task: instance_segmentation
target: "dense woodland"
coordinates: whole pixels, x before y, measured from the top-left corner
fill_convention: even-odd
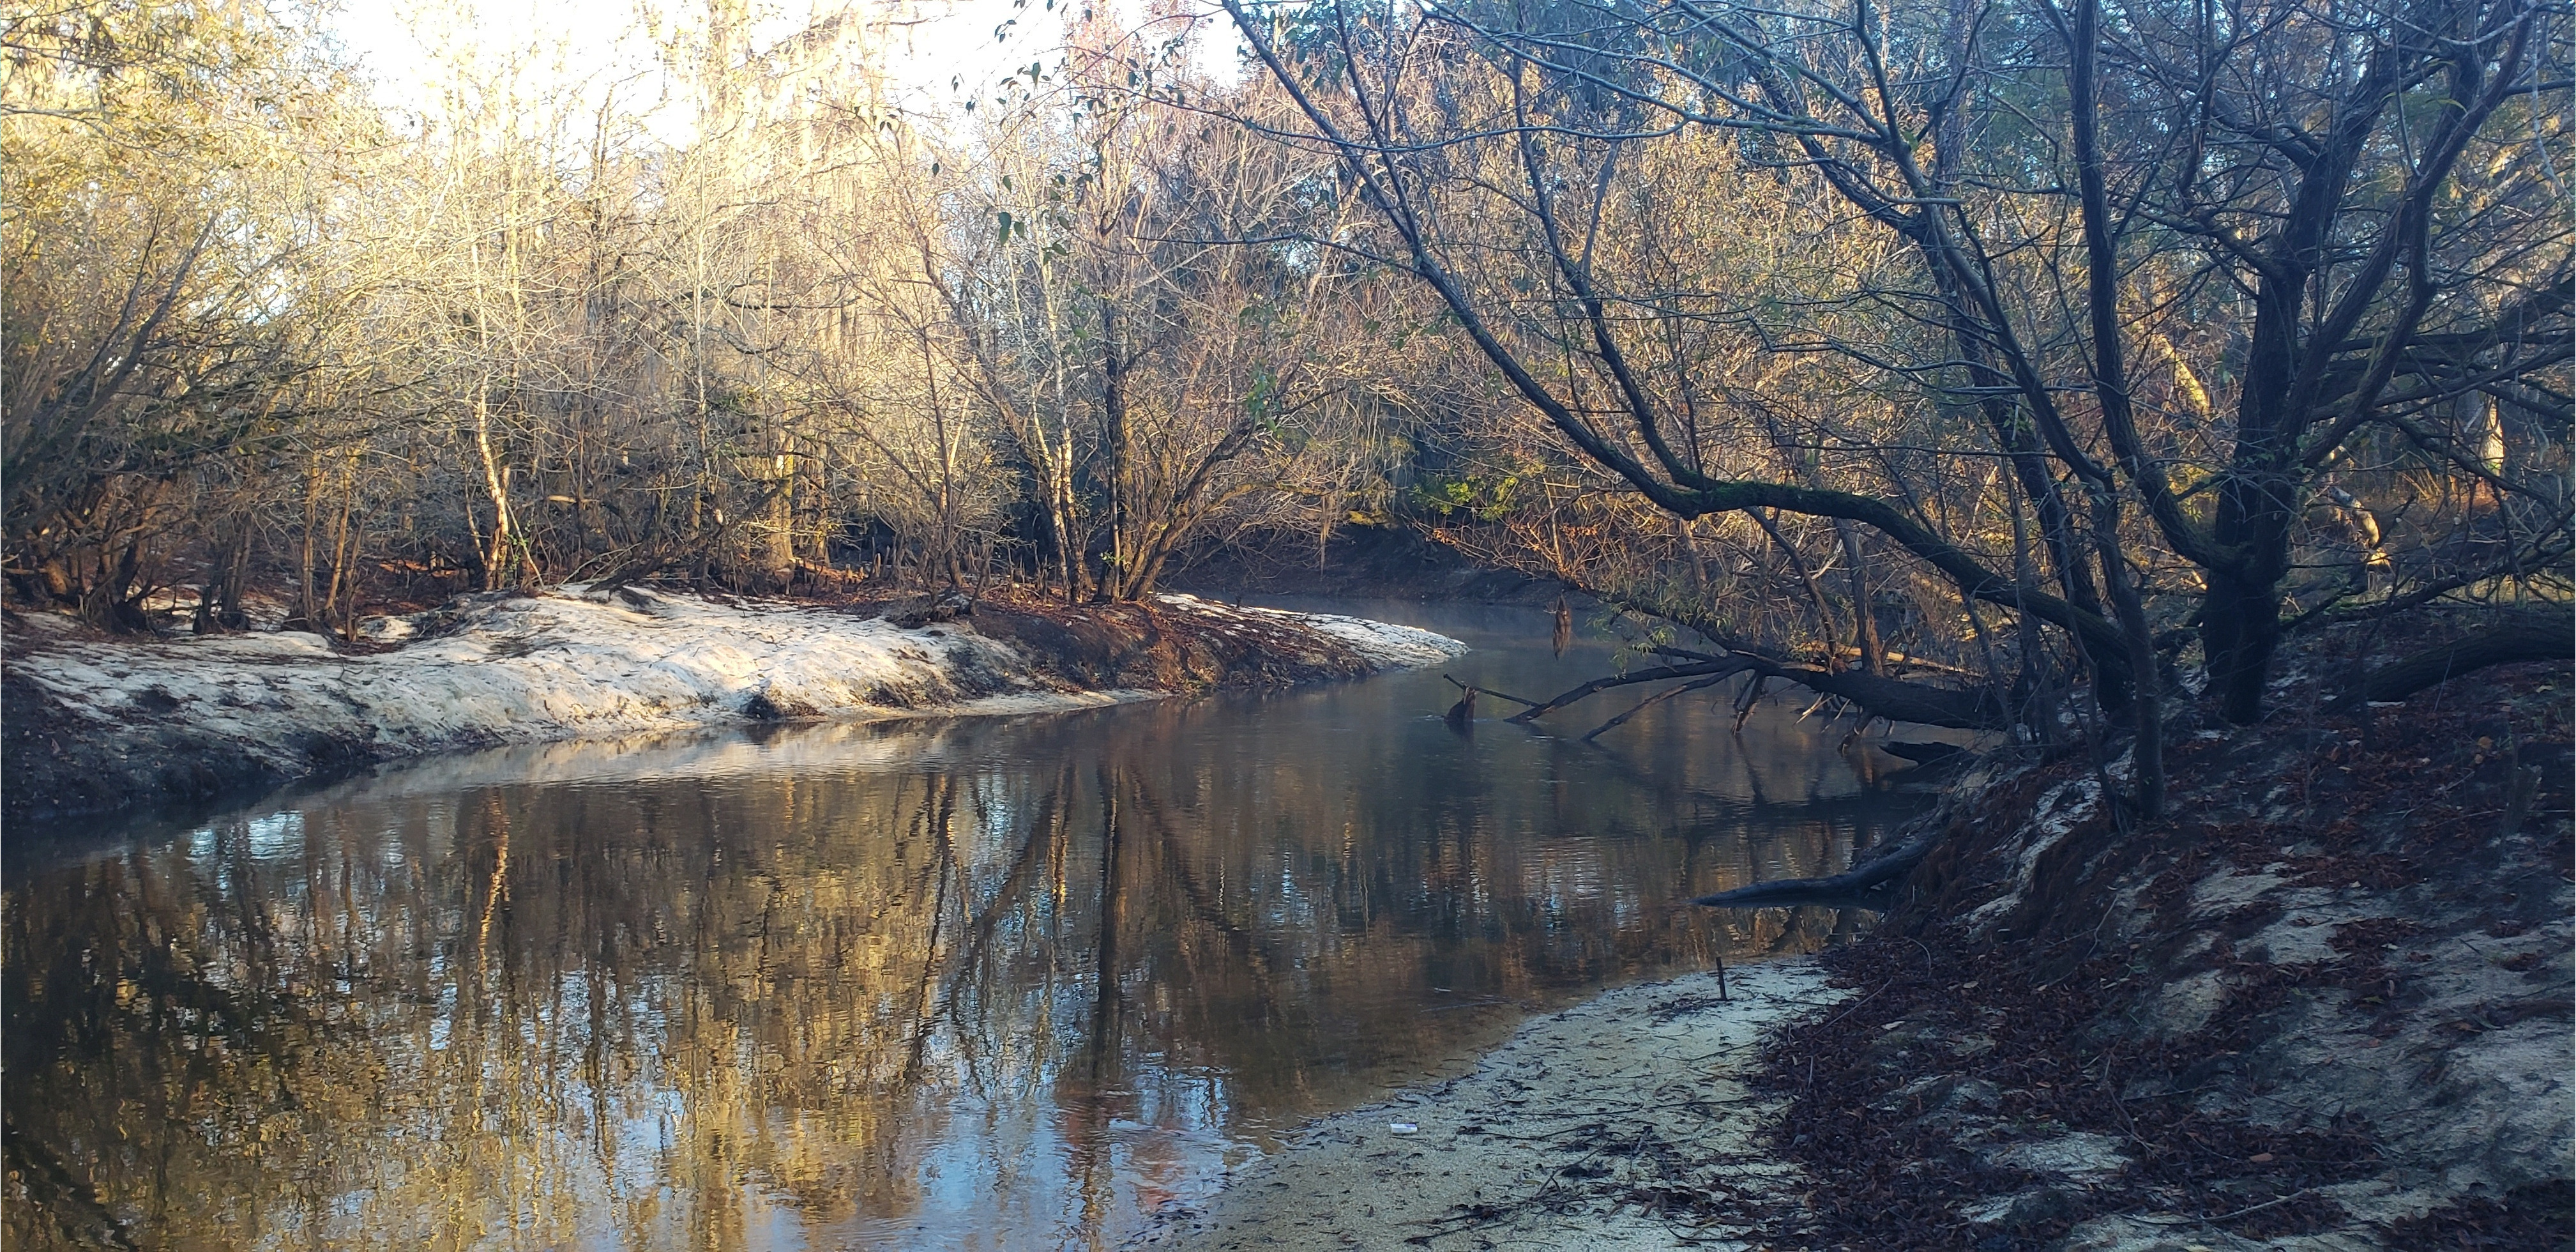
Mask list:
[[[296,625],[325,633],[424,593],[652,578],[747,590],[1010,586],[1071,602],[1144,598],[1181,565],[1231,543],[1319,554],[1343,527],[1409,528],[1480,561],[1545,576],[1701,638],[1629,674],[1794,683],[1900,719],[2052,737],[2087,719],[2150,724],[2197,681],[2227,719],[2259,719],[2283,640],[2324,625],[2469,615],[2484,632],[2429,665],[2566,653],[2571,517],[2570,19],[2535,0],[1946,0],[1940,3],[1253,3],[1143,12],[994,6],[1028,67],[931,109],[893,89],[896,10],[849,7],[782,39],[738,0],[654,18],[655,73],[607,85],[548,72],[543,52],[446,39],[432,108],[386,110],[304,9],[243,0],[11,5],[1,40],[7,597],[122,631],[156,630],[175,587],[200,633],[243,629],[247,593],[283,593]],[[2135,800],[2152,813],[2161,787],[2155,736],[2141,739]]]

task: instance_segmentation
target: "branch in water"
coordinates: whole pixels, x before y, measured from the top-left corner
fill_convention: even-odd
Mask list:
[[[1746,672],[1799,684],[1820,694],[1843,698],[1872,715],[1890,720],[1960,729],[2007,730],[2013,722],[2009,711],[1990,688],[1953,689],[1857,672],[1829,673],[1821,670],[1787,665],[1752,653],[1736,652],[1721,658],[1667,646],[1654,651],[1688,663],[1660,666],[1593,680],[1543,702],[1517,701],[1529,707],[1506,720],[1523,723],[1609,688],[1672,679],[1720,678]]]
[[[1442,677],[1463,691],[1475,692],[1526,706],[1534,706],[1541,703],[1506,693],[1461,682],[1453,677],[1444,673]]]
[[[1835,876],[1780,880],[1752,885],[1693,899],[1691,903],[1702,906],[1745,908],[1790,907],[1813,904],[1834,907],[1862,907],[1885,913],[1894,904],[1906,877],[1940,840],[1947,826],[1935,825],[1867,862]]]
[[[1655,694],[1606,722],[1582,737],[1585,742],[1590,742],[1600,735],[1625,723],[1652,706],[1686,693],[1706,688],[1728,680],[1734,674],[1730,673],[1699,679]]]
[[[1688,665],[1662,666],[1592,680],[1544,702],[1525,702],[1531,706],[1507,719],[1513,722],[1526,722],[1603,690],[1616,687],[1676,678],[1723,677],[1750,670],[1759,670],[1765,663],[1750,657],[1736,657]]]

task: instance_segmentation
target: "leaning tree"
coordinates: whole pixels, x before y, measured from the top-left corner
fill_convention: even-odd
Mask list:
[[[1376,229],[1321,241],[1411,272],[1572,451],[1679,519],[1765,509],[1867,526],[1970,597],[2064,632],[2090,664],[2105,704],[2143,726],[2158,720],[2157,649],[2197,635],[2219,709],[2240,723],[2261,717],[2271,658],[2287,627],[2403,610],[2448,595],[2551,588],[2570,547],[2568,481],[2570,241],[2558,158],[2568,89],[2565,26],[2532,0],[2391,0],[2355,5],[2000,0],[1886,8],[1869,0],[1755,7],[1691,0],[1377,6],[1224,0],[1249,53],[1297,106],[1299,125],[1268,127],[1274,139],[1328,151]],[[1887,471],[1832,480],[1737,452],[1769,398],[1667,351],[1673,326],[1734,326],[1766,353],[1820,356],[1918,398],[1926,416],[1876,442],[2006,465],[2015,506],[2036,523],[2042,559],[2011,560],[1975,511],[1929,509]],[[1657,234],[1675,168],[1696,164],[1892,242],[1891,262],[1844,269],[1829,287],[1783,294],[1756,273],[1710,274],[1676,262],[1723,240]],[[2343,533],[2309,519],[2322,509],[2370,536],[2360,576],[2310,577]],[[2161,782],[2155,735],[2139,735],[2140,802],[2152,811]],[[2417,508],[2435,479],[2451,503]]]

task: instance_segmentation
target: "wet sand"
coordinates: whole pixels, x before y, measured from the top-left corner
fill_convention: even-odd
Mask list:
[[[1773,1024],[1844,998],[1808,960],[1791,960],[1731,969],[1725,1001],[1713,972],[1615,989],[1574,1008],[1527,1023],[1469,1074],[1312,1123],[1285,1149],[1231,1172],[1204,1203],[1174,1208],[1129,1246],[1193,1249],[1540,1248],[1624,1249],[1755,1246],[1757,1201],[1792,1191],[1792,1171],[1768,1158],[1759,1141],[1780,1103],[1745,1089],[1743,1078],[1757,1062],[1757,1038]]]

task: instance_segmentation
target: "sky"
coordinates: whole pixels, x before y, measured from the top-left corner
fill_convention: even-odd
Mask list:
[[[695,6],[682,0],[347,0],[323,21],[373,84],[380,104],[396,110],[420,109],[438,78],[429,48],[458,35],[456,42],[495,58],[518,49],[539,50],[537,77],[582,84],[589,99],[614,84],[619,98],[642,110],[662,94],[653,75],[647,11],[658,10],[674,22]],[[991,95],[991,85],[1041,59],[1053,67],[1051,14],[1039,3],[1015,9],[1011,0],[889,0],[906,10],[889,63],[907,108],[954,113],[969,95]],[[765,46],[806,26],[816,9],[837,9],[846,0],[756,0],[755,41]],[[648,129],[667,141],[685,141],[679,110],[645,118]],[[996,39],[996,28],[1016,17],[1005,38]],[[1211,37],[1202,41],[1231,49],[1232,40]],[[1223,59],[1202,48],[1202,64]],[[1110,0],[1132,11],[1134,0]]]

